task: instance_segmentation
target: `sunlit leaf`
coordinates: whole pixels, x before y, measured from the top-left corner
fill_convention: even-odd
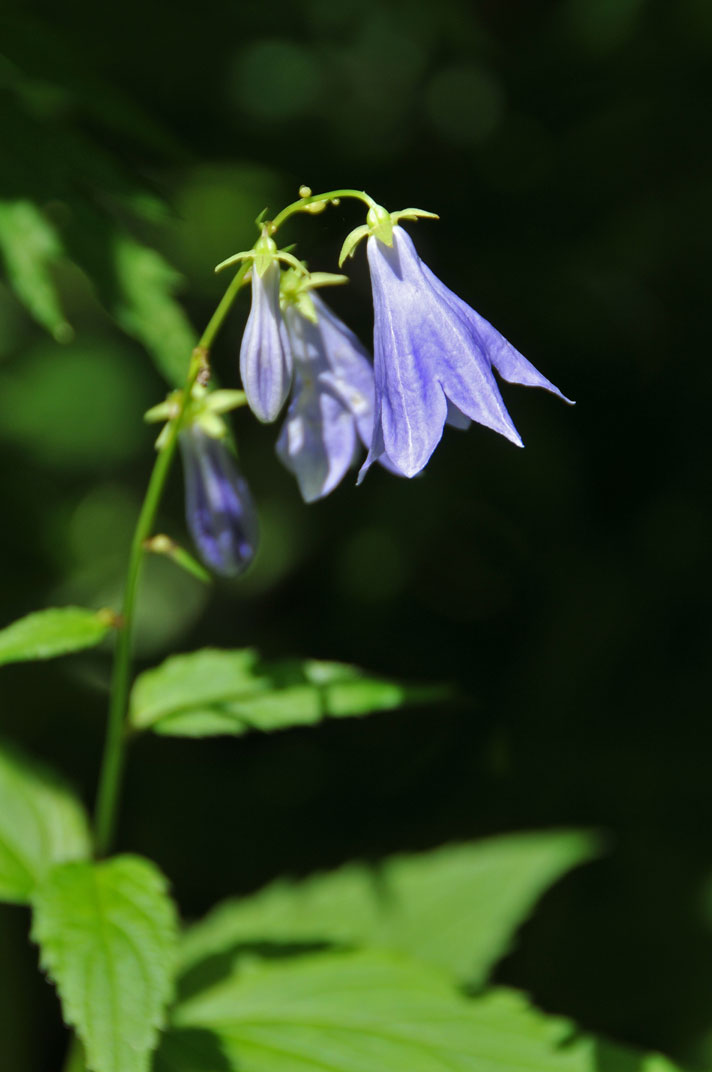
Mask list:
[[[137,729],[151,728],[160,733],[183,736],[238,735],[253,729],[267,732],[300,725],[314,724],[327,717],[349,717],[442,698],[445,692],[441,687],[405,685],[391,680],[371,676],[350,665],[312,660],[263,661],[252,649],[233,651],[205,649],[197,652],[170,658],[157,668],[141,674],[131,695],[130,723]]]
[[[57,985],[66,1022],[75,1028],[85,1047],[90,1072],[147,1072],[171,992],[176,932],[175,912],[162,875],[152,863],[138,857],[120,856],[101,863],[64,864],[53,869],[34,895],[33,938],[40,944],[42,964]]]
[[[387,859],[376,870],[354,864],[297,882],[280,881],[249,897],[224,902],[188,931],[182,943],[183,988],[194,989],[207,974],[227,967],[247,946],[279,947],[321,944],[382,947],[407,953],[448,970],[458,982],[478,985],[484,981],[491,966],[509,948],[513,935],[545,890],[568,870],[595,854],[597,840],[589,833],[573,831],[550,831],[510,835]]]
[[[51,271],[52,267],[62,254],[61,242],[53,226],[33,202],[26,200],[0,200],[0,249],[9,281],[17,296],[36,320],[51,332],[58,341],[67,341],[72,336],[72,330],[63,314]]]
[[[631,1065],[627,1051],[587,1038],[575,1037],[573,1026],[567,1020],[545,1016],[529,1006],[523,996],[509,991],[491,991],[473,1001],[454,990],[438,972],[412,961],[375,952],[321,954],[277,963],[246,964],[229,978],[178,1006],[157,1060],[160,1072],[325,1072],[515,1072],[596,1072],[605,1066],[613,1072],[627,1072]],[[636,1068],[651,1072],[668,1072],[674,1067],[661,1057],[636,1054]],[[599,1063],[602,1048],[611,1063],[604,1066]]]
[[[0,631],[0,665],[13,662],[51,658],[97,645],[105,636],[111,627],[110,616],[105,612],[98,612],[76,607],[50,608],[32,613],[10,624]]]
[[[82,859],[89,854],[89,835],[83,809],[71,791],[53,771],[25,755],[15,747],[3,742],[0,746],[0,900],[22,903],[28,900],[36,884],[54,864],[68,860]]]
[[[117,234],[114,246],[114,264],[118,297],[114,312],[123,329],[142,342],[153,358],[159,370],[170,384],[181,385],[185,380],[192,350],[196,342],[196,336],[184,312],[173,296],[180,277],[158,252],[139,243],[127,235]]]

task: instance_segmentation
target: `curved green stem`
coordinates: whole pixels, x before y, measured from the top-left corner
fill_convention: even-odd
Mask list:
[[[301,198],[281,210],[268,224],[270,234],[274,234],[281,224],[293,215],[301,211],[308,211],[309,206],[316,204],[346,197],[354,198],[362,201],[370,207],[374,206],[375,202],[366,192],[352,189],[341,189]]]
[[[182,417],[189,402],[192,388],[205,369],[210,348],[238,291],[242,285],[249,266],[245,264],[236,274],[210,320],[193,353],[178,412],[172,421],[166,442],[156,458],[132,540],[124,592],[121,620],[114,660],[106,738],[98,786],[94,828],[95,849],[98,855],[105,855],[110,849],[115,829],[125,756],[125,724],[130,686],[134,617],[141,571],[145,550],[144,543],[150,536],[171,463],[175,454]]]

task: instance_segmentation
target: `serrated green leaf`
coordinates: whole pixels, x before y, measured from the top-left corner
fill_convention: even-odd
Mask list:
[[[280,881],[250,897],[225,902],[187,932],[181,946],[182,991],[199,988],[204,978],[217,971],[226,971],[247,946],[285,947],[321,944],[380,947],[400,951],[447,970],[460,984],[481,985],[494,962],[508,949],[514,933],[543,892],[565,872],[596,853],[596,838],[589,833],[563,830],[510,835],[473,843],[449,846],[425,853],[394,856],[375,870],[352,864],[333,872],[292,883]]]
[[[185,382],[191,354],[196,342],[196,335],[180,305],[174,300],[173,293],[181,277],[158,252],[141,244],[125,234],[118,234],[114,244],[114,258],[115,280],[120,295],[113,310],[122,328],[143,343],[153,358],[159,370],[170,384],[178,386]]]
[[[221,704],[227,696],[238,695],[253,687],[257,654],[251,648],[231,652],[213,649],[204,649],[187,655],[171,656],[159,666],[138,675],[132,691],[130,706],[130,722],[135,728],[143,729],[154,726],[175,712],[208,710]]]
[[[85,858],[90,852],[89,834],[83,809],[69,788],[52,770],[30,758],[15,747],[3,742],[0,746],[0,900],[23,903],[28,900],[36,884],[55,863]]]
[[[344,664],[311,660],[263,661],[253,650],[229,651],[205,649],[190,654],[171,657],[160,666],[139,676],[131,696],[130,723],[136,729],[152,728],[157,733],[184,736],[201,736],[221,734],[239,735],[253,729],[266,732],[302,725],[311,725],[327,717],[350,717],[444,698],[448,692],[440,686],[412,686],[367,675],[357,668]]]
[[[171,993],[176,939],[176,917],[163,876],[151,862],[135,856],[121,856],[99,863],[64,864],[52,870],[35,894],[32,937],[40,945],[42,965],[57,985],[65,1019],[77,1032],[85,1048],[89,1072],[147,1072]]]
[[[17,296],[34,318],[52,333],[58,341],[67,341],[72,336],[72,329],[65,319],[51,272],[52,267],[62,254],[60,239],[51,223],[30,200],[0,200],[0,246],[9,281]]]
[[[561,1018],[548,1017],[531,1008],[523,996],[511,991],[491,991],[473,1001],[456,992],[438,973],[415,962],[374,952],[318,955],[285,962],[242,965],[239,973],[175,1008],[172,1025],[159,1052],[157,1066],[160,1072],[326,1072],[517,1072],[598,1072],[601,1046],[594,1039],[574,1037],[573,1025]],[[660,1056],[639,1054],[636,1066],[650,1072],[671,1072],[673,1066]],[[607,1044],[607,1054],[615,1059],[627,1052]]]
[[[12,623],[0,631],[0,665],[13,662],[51,658],[97,645],[104,638],[111,627],[108,615],[104,612],[97,612],[77,607],[48,608],[32,613]]]

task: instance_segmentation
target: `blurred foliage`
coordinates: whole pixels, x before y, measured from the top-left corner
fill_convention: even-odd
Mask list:
[[[385,949],[413,957],[436,968],[473,993],[484,988],[493,966],[507,950],[513,934],[546,888],[573,867],[596,854],[596,838],[580,831],[548,831],[501,837],[470,844],[444,846],[432,852],[389,858],[370,869],[354,864],[295,883],[279,881],[249,897],[224,901],[188,930],[181,944],[179,994],[182,1000],[232,972],[245,954],[274,956],[276,952],[320,947]]]
[[[72,793],[50,768],[37,763],[13,746],[3,743],[0,748],[0,899],[12,903],[27,903],[37,884],[54,864],[86,858],[90,851],[90,837],[84,813]]]
[[[325,502],[306,508],[273,453],[275,429],[237,418],[241,463],[260,506],[264,546],[247,579],[206,589],[163,559],[147,563],[139,655],[155,662],[171,648],[258,646],[266,655],[332,658],[405,679],[453,680],[472,703],[270,735],[227,741],[141,740],[131,760],[120,846],[156,858],[190,915],[276,877],[507,830],[583,823],[610,831],[610,856],[572,875],[545,897],[498,976],[529,991],[539,1006],[611,1035],[704,1066],[712,1060],[712,966],[709,760],[710,532],[707,335],[710,161],[708,138],[712,10],[707,0],[509,0],[277,3],[164,9],[130,1],[110,11],[76,0],[58,16],[46,0],[8,0],[0,26],[0,238],[6,285],[0,292],[0,441],[3,453],[3,624],[49,603],[116,607],[128,540],[152,458],[152,440],[140,417],[184,367],[192,341],[223,292],[213,264],[249,242],[256,214],[292,198],[299,185],[364,187],[392,209],[415,203],[442,216],[412,232],[427,263],[579,404],[573,412],[534,392],[505,388],[505,399],[528,447],[519,453],[483,429],[448,433],[423,478],[408,483],[374,471],[358,491],[348,481]],[[90,801],[102,736],[109,662],[101,651],[41,667],[8,666],[0,679],[4,732],[67,772]],[[0,1027],[6,1064],[19,1072],[55,1067],[62,1038],[56,1003],[36,970],[22,909],[0,913]],[[333,270],[341,238],[361,217],[347,203],[284,231],[316,269]],[[351,285],[333,296],[334,307],[366,340],[372,327],[364,257],[355,257]],[[221,382],[235,387],[244,300],[229,320],[214,353]],[[184,540],[180,475],[175,473],[159,527]]]

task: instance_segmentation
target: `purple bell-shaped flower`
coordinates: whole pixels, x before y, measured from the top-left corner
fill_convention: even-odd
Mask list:
[[[280,268],[277,260],[271,260],[261,275],[256,265],[252,272],[252,305],[242,340],[240,356],[240,370],[243,386],[251,409],[261,422],[270,422],[275,420],[287,397],[292,379],[292,358],[280,310]]]
[[[367,244],[374,302],[375,411],[373,437],[359,480],[375,460],[388,461],[398,473],[411,478],[425,467],[440,439],[446,422],[462,427],[472,420],[495,430],[520,447],[521,440],[504,403],[492,371],[494,367],[507,382],[542,387],[564,398],[560,391],[531,365],[496,329],[445,286],[422,262],[408,234],[399,225],[392,226],[392,245],[371,231]]]
[[[181,430],[179,437],[184,469],[186,493],[186,519],[188,528],[202,560],[212,571],[225,576],[237,576],[249,566],[255,554],[258,541],[258,525],[256,509],[246,482],[239,472],[230,450],[223,439],[210,436],[196,424],[189,424]]]
[[[277,453],[283,463],[296,477],[303,499],[312,502],[326,496],[337,486],[352,463],[360,441],[366,448],[370,444],[373,425],[374,388],[373,369],[366,350],[355,335],[329,308],[319,295],[311,292],[315,320],[305,317],[295,305],[287,305],[284,316],[293,354],[295,377],[291,402],[277,442]]]

